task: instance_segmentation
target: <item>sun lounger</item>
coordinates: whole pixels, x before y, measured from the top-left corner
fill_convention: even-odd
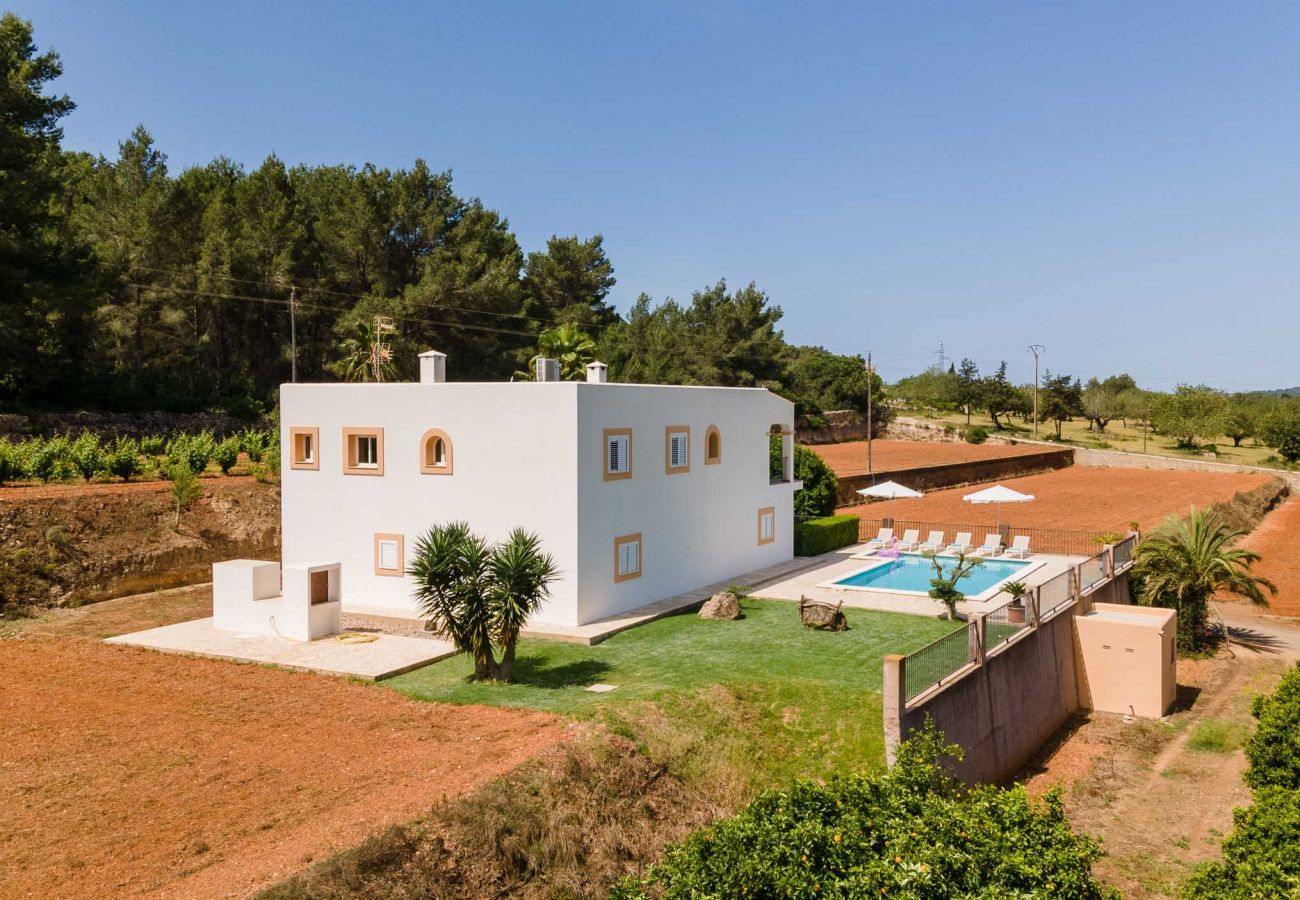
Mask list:
[[[904,532],[904,536],[898,544],[897,549],[901,551],[915,551],[919,544],[919,529],[909,529]]]
[[[982,556],[998,556],[1002,551],[1002,544],[1000,534],[996,533],[990,533],[986,535],[984,543],[973,551],[973,555]]]
[[[973,548],[971,543],[972,537],[971,533],[961,532],[957,534],[955,541],[946,548],[947,552],[954,553],[967,553]]]
[[[891,543],[893,535],[893,528],[879,528],[878,536],[868,541],[866,545],[868,549],[881,549]]]
[[[944,548],[945,534],[943,531],[930,531],[926,541],[917,546],[920,552],[927,552],[938,553]]]
[[[1018,535],[1013,538],[1011,546],[1005,552],[1005,556],[1015,556],[1022,559],[1027,557],[1031,552],[1029,548],[1030,541],[1030,537],[1026,535]]]

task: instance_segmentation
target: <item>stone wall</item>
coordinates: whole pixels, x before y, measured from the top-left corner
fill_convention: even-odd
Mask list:
[[[1199,459],[1160,456],[1119,451],[1084,448],[1075,448],[1075,462],[1080,465],[1099,467],[1139,468],[1159,470],[1176,470],[1221,473],[1241,473],[1270,475],[1286,480],[1294,491],[1300,488],[1300,472],[1289,471]]]
[[[874,477],[865,474],[847,476],[839,479],[838,503],[843,504],[857,503],[862,499],[855,492],[872,484],[892,480],[904,484],[915,490],[928,491],[1012,478],[1065,468],[1073,464],[1075,452],[1072,448],[1051,447],[1037,453],[1016,456],[875,472]]]
[[[795,442],[802,445],[817,445],[867,440],[868,432],[865,414],[852,410],[839,410],[824,413],[819,417],[826,423],[820,427],[812,428],[808,416],[797,416],[795,423]],[[878,431],[875,437],[881,437]]]

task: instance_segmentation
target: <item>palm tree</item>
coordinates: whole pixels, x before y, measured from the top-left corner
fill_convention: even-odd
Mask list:
[[[550,358],[559,360],[561,371],[561,377],[565,380],[579,380],[585,376],[585,366],[593,360],[596,346],[592,338],[575,323],[566,323],[542,332],[539,337],[539,351],[533,362],[539,358]],[[516,373],[517,378],[528,380],[534,377],[534,372],[522,373]]]
[[[1172,516],[1143,540],[1135,554],[1134,579],[1140,585],[1139,600],[1142,604],[1176,609],[1178,613],[1178,642],[1181,647],[1194,650],[1202,648],[1207,633],[1208,603],[1217,593],[1242,597],[1257,605],[1267,606],[1265,591],[1276,594],[1276,586],[1268,579],[1252,574],[1252,567],[1260,558],[1259,553],[1234,545],[1246,532],[1231,528],[1214,513],[1192,509],[1187,519]]]
[[[416,581],[416,599],[421,611],[449,636],[457,648],[473,657],[475,680],[510,681],[519,631],[549,594],[549,585],[560,574],[551,556],[542,552],[540,539],[535,535],[516,528],[505,542],[495,545],[472,533],[465,522],[458,522],[433,527],[416,542],[409,573]]]
[[[392,381],[395,371],[391,350],[382,344],[382,340],[389,332],[382,323],[378,325],[372,318],[357,322],[352,333],[338,343],[343,355],[331,364],[327,367],[346,382]],[[376,367],[376,353],[380,355]]]

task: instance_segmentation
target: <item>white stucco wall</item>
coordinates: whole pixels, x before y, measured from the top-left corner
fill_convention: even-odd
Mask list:
[[[416,614],[410,578],[374,575],[374,533],[404,534],[406,561],[410,560],[416,539],[433,525],[463,519],[488,540],[502,540],[515,526],[538,532],[566,574],[552,589],[552,599],[538,620],[567,624],[576,620],[576,509],[573,503],[575,468],[573,448],[576,409],[574,384],[404,384],[286,384],[281,389],[283,557],[287,564],[300,560],[338,560],[342,565],[342,596],[345,610],[409,616]],[[385,443],[384,475],[343,475],[343,427],[383,426]],[[453,474],[448,476],[420,473],[420,438],[431,427],[445,431],[453,442]],[[319,471],[289,468],[289,428],[301,426],[320,428]]]
[[[787,560],[792,557],[792,485],[769,483],[769,428],[774,424],[793,427],[793,405],[766,390],[583,383],[578,386],[579,612],[587,622]],[[632,428],[633,478],[604,481],[604,429],[608,428]],[[615,583],[614,538],[634,533],[642,534],[642,576]],[[690,472],[665,474],[665,426],[690,426]],[[777,516],[774,542],[758,544],[758,510],[772,506]],[[722,463],[705,465],[705,435],[710,424],[718,427],[722,440]]]
[[[435,384],[284,384],[281,392],[283,557],[287,565],[302,560],[339,560],[344,610],[403,616],[415,615],[410,578],[374,575],[374,533],[403,533],[408,563],[417,537],[432,525],[463,518],[488,539],[502,540],[514,526],[538,532],[563,572],[537,622],[580,624],[791,558],[793,486],[768,483],[767,431],[772,424],[793,425],[793,405],[765,390],[574,383],[520,384],[450,382]],[[383,427],[385,473],[381,476],[343,475],[343,427]],[[633,428],[633,478],[604,481],[604,428]],[[419,439],[430,427],[445,431],[454,443],[452,476],[421,474]],[[637,532],[643,535],[642,577],[619,583],[614,582],[614,538]],[[320,428],[319,470],[291,469],[289,428]],[[665,428],[669,425],[690,425],[690,473],[665,475]],[[760,546],[757,539],[757,510],[771,506],[776,510],[776,540]],[[721,429],[723,463],[705,466],[705,433],[709,424]]]

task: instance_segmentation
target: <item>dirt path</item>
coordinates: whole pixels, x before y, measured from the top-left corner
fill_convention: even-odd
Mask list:
[[[1098,875],[1132,898],[1173,897],[1198,863],[1219,858],[1222,837],[1231,829],[1233,809],[1250,801],[1250,793],[1242,781],[1246,761],[1240,747],[1251,727],[1250,702],[1255,695],[1269,691],[1294,658],[1288,653],[1235,648],[1233,657],[1179,663],[1179,702],[1167,722],[1129,721],[1113,715],[1095,715],[1046,752],[1025,784],[1038,793],[1056,784],[1064,787],[1068,816],[1075,827],[1099,836],[1108,855],[1095,867]]]
[[[564,739],[567,726],[553,715],[495,708],[458,707],[410,701],[376,687],[263,667],[165,655],[88,640],[39,638],[0,640],[0,747],[0,778],[6,786],[6,801],[0,805],[0,879],[7,897],[98,897],[148,894],[179,897],[238,896],[292,873],[313,859],[355,844],[379,827],[416,818],[442,799],[464,793]]]

